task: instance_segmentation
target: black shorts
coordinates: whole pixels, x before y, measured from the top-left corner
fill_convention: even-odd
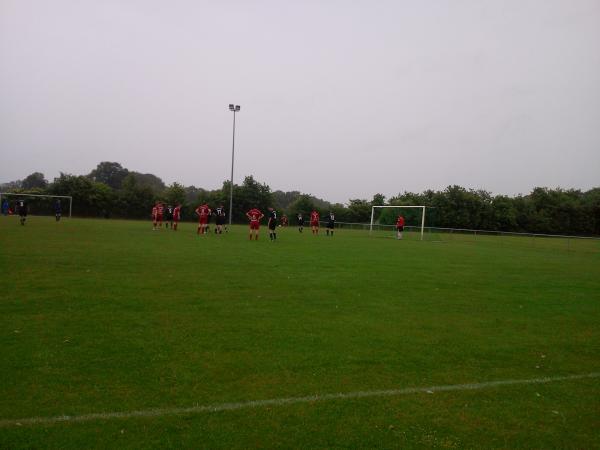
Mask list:
[[[299,221],[298,224],[299,227],[303,227],[304,225],[304,221]]]
[[[271,230],[275,230],[277,225],[277,221],[275,220],[270,220],[268,224],[268,228]]]
[[[166,214],[165,219],[165,221],[169,222],[173,221],[173,215],[171,214]]]
[[[225,223],[225,217],[221,216],[216,216],[216,225],[224,225]]]
[[[326,228],[331,229],[333,229],[335,224],[335,222],[333,221],[329,221],[327,224]]]
[[[396,228],[398,232],[403,232],[404,228],[404,226],[397,226]]]

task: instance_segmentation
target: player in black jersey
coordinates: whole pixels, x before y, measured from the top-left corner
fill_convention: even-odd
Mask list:
[[[17,208],[16,208],[18,213],[20,217],[20,223],[21,225],[25,225],[26,220],[28,212],[28,206],[25,200],[23,199],[19,199],[16,204]]]
[[[328,217],[328,221],[326,227],[326,232],[328,236],[333,236],[335,223],[335,217],[333,212],[330,212]]]
[[[173,228],[173,211],[174,209],[172,205],[167,205],[165,209],[165,227],[168,228]]]
[[[276,211],[271,207],[268,208],[269,213],[268,220],[269,236],[271,241],[277,240],[276,239],[277,215]]]
[[[60,221],[62,213],[62,208],[60,199],[57,199],[54,206],[55,212],[55,219],[57,222]]]
[[[304,220],[302,214],[303,213],[298,213],[297,216],[298,229],[300,233],[302,233],[304,225]]]
[[[223,226],[225,225],[226,217],[226,213],[224,208],[223,205],[219,205],[221,206],[217,207],[214,213],[216,217],[216,224],[215,233],[218,234],[222,234],[223,232]]]

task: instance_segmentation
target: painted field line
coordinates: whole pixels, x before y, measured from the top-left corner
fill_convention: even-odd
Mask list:
[[[75,423],[101,420],[160,417],[165,416],[216,412],[271,406],[279,406],[293,404],[319,402],[331,400],[338,400],[408,395],[408,394],[474,390],[513,385],[543,384],[562,381],[595,378],[600,378],[600,372],[594,372],[585,374],[527,379],[515,379],[463,384],[405,388],[401,389],[325,394],[301,397],[281,398],[230,403],[224,403],[200,406],[180,407],[114,412],[96,413],[68,416],[36,417],[17,419],[0,419],[0,427],[10,427],[30,425],[47,425],[59,423]]]

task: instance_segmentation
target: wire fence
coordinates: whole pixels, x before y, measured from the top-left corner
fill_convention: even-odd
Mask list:
[[[423,240],[438,242],[460,242],[485,243],[503,246],[523,246],[544,249],[555,249],[571,251],[579,251],[600,252],[600,237],[586,236],[574,236],[551,234],[513,232],[456,228],[434,227],[424,227]],[[395,225],[374,224],[370,236],[382,238],[396,238],[396,229]],[[336,228],[344,230],[357,230],[370,233],[370,223],[358,223],[336,222]],[[403,235],[403,239],[410,240],[421,240],[420,226],[405,226]]]

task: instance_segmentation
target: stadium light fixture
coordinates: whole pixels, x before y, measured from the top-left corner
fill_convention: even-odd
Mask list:
[[[233,127],[232,150],[231,174],[230,181],[230,193],[229,216],[229,224],[231,227],[232,221],[232,216],[233,194],[233,182],[234,164],[235,142],[235,114],[240,111],[240,105],[229,104],[229,110],[233,112]]]

